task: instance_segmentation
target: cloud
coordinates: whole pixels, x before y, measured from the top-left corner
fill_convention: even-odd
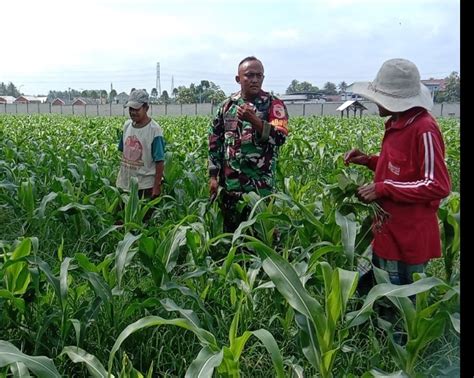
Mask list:
[[[229,8],[227,3],[211,0],[197,2],[189,0],[162,1],[142,0],[84,0],[74,6],[58,0],[24,0],[2,4],[2,31],[9,36],[2,39],[2,50],[9,55],[0,60],[0,81],[12,81],[29,93],[72,87],[109,88],[112,81],[118,90],[129,90],[132,86],[151,88],[156,81],[156,63],[160,61],[162,87],[170,88],[173,75],[176,87],[205,79],[213,81],[229,92],[236,89],[234,78],[237,63],[245,56],[256,55],[265,64],[266,82],[271,90],[284,91],[292,79],[311,82],[320,87],[326,82],[370,80],[384,60],[396,56],[409,58],[419,64],[422,74],[447,75],[454,70],[459,71],[460,17],[460,0],[388,0],[383,2],[372,0],[326,0],[262,1],[241,0],[238,7]]]

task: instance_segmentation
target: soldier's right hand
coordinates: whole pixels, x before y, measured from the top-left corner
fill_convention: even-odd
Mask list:
[[[209,181],[209,192],[210,198],[214,198],[217,196],[218,188],[218,182],[216,177],[211,177]]]

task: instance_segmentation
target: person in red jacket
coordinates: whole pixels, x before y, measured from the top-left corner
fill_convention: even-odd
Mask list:
[[[433,105],[429,90],[421,83],[418,69],[414,63],[404,59],[391,59],[383,63],[374,81],[354,83],[354,92],[376,103],[381,117],[389,116],[385,123],[385,131],[379,155],[368,155],[355,148],[345,153],[344,160],[346,166],[350,163],[364,165],[375,172],[374,181],[358,188],[358,196],[365,203],[377,201],[389,216],[383,224],[372,227],[373,237],[372,245],[374,265],[388,272],[392,284],[404,284],[413,283],[413,272],[423,272],[429,259],[441,257],[441,244],[437,213],[441,199],[447,197],[451,190],[451,182],[445,162],[445,148],[441,132],[436,121],[429,112]]]

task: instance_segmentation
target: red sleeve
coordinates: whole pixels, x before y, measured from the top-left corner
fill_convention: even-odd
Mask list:
[[[370,157],[369,155],[369,160],[366,166],[373,171],[375,171],[379,157],[378,155],[371,155]]]
[[[430,129],[423,132],[418,135],[418,153],[417,158],[421,163],[419,166],[419,179],[415,181],[405,182],[386,179],[382,182],[376,184],[376,191],[382,196],[389,197],[395,201],[412,203],[427,202],[435,200],[439,200],[449,195],[451,188],[451,184],[448,171],[444,159],[444,144],[439,129]]]

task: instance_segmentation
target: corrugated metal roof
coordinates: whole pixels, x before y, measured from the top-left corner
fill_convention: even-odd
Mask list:
[[[37,102],[44,103],[47,101],[47,97],[45,96],[37,96],[21,95],[14,100],[17,102],[21,102],[18,100],[23,100],[29,102]]]
[[[283,101],[292,100],[304,100],[308,99],[308,96],[306,95],[287,94],[286,94],[284,95],[282,95],[278,96],[279,99]]]
[[[10,104],[14,102],[15,101],[15,97],[11,96],[1,95],[0,98],[0,102],[6,102],[4,103]],[[2,100],[3,98],[3,101]]]
[[[72,105],[80,105],[84,104],[89,105],[95,105],[100,103],[100,101],[98,99],[94,99],[82,97],[78,97],[73,100]]]

